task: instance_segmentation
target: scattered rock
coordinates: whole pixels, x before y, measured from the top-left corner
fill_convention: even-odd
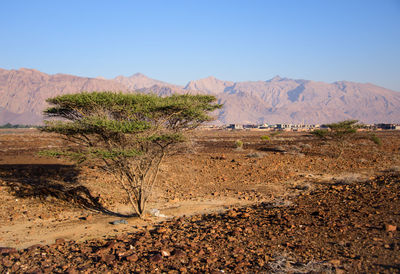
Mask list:
[[[158,262],[162,261],[162,255],[158,253],[150,257],[150,261],[153,262]]]
[[[385,230],[388,232],[392,232],[397,230],[397,226],[390,224],[386,224],[385,226]]]
[[[65,243],[65,239],[61,238],[59,238],[55,240],[55,244],[59,245]]]
[[[3,255],[12,253],[16,253],[18,251],[14,248],[6,247],[0,247],[0,254]]]
[[[115,225],[124,224],[128,224],[128,222],[126,220],[122,219],[121,220],[117,220],[110,222],[110,224]]]
[[[341,263],[341,261],[337,259],[333,259],[329,261],[330,263],[336,267],[338,267]]]
[[[126,257],[127,260],[131,262],[135,262],[139,259],[137,255],[136,254],[132,254],[132,255]]]
[[[161,213],[160,212],[158,209],[154,208],[155,209],[151,209],[150,212],[151,215],[157,217],[166,218],[167,216]]]
[[[107,255],[103,255],[101,259],[102,259],[102,261],[110,265],[115,260],[115,256],[111,254],[105,254]]]

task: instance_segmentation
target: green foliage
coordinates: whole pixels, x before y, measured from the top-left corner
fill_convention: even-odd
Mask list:
[[[371,141],[375,144],[379,146],[383,145],[382,144],[382,142],[380,138],[374,134],[372,134],[369,136]]]
[[[71,160],[75,161],[79,164],[80,164],[87,160],[88,155],[84,153],[71,151],[50,150],[41,150],[43,151],[39,151],[38,154],[39,156],[52,157],[60,158],[61,157],[67,158]]]
[[[345,120],[347,121],[343,121],[336,123],[328,124],[327,126],[331,131],[331,136],[336,138],[340,138],[344,136],[356,133],[358,128],[359,128],[359,125],[357,125],[358,121],[359,120]]]
[[[329,132],[330,131],[326,130],[317,129],[311,132],[311,134],[312,134],[319,138],[324,139],[328,136]]]
[[[185,141],[184,132],[195,128],[204,122],[213,120],[209,113],[223,106],[215,103],[216,97],[207,95],[174,95],[163,98],[153,94],[127,94],[106,92],[97,92],[61,95],[47,100],[52,106],[43,112],[49,118],[41,131],[61,134],[76,145],[59,152],[48,151],[41,155],[72,158],[80,162],[102,160],[104,169],[115,176],[127,193],[133,207],[140,216],[143,214],[146,202],[151,193],[152,187],[156,179],[159,166],[165,154],[169,151],[178,143]]]
[[[321,139],[328,141],[335,142],[335,147],[339,152],[337,158],[341,157],[345,148],[346,143],[353,141],[357,139],[364,139],[369,140],[378,145],[381,145],[381,141],[375,134],[363,134],[356,131],[363,126],[356,120],[347,120],[345,121],[339,122],[326,125],[328,129],[322,130],[317,129],[310,133]]]
[[[27,125],[15,124],[7,123],[3,125],[0,125],[0,129],[5,129],[20,128],[25,128],[38,127],[36,126]]]
[[[270,141],[276,136],[282,133],[280,132],[282,131],[273,131],[275,132],[271,132],[269,135],[265,135],[261,136],[261,140],[266,141]]]
[[[114,120],[126,119],[132,122],[143,121],[166,118],[170,116],[170,121],[175,120],[188,123],[199,123],[211,120],[211,117],[206,113],[222,107],[218,104],[212,104],[215,100],[215,96],[203,95],[174,95],[167,97],[160,97],[156,95],[140,94],[127,94],[108,92],[94,92],[90,93],[69,94],[47,99],[48,103],[56,105],[55,107],[48,108],[44,113],[50,117],[53,116],[62,117],[66,119],[73,119],[77,117],[81,117],[92,116],[94,109],[97,114],[99,109],[106,109],[108,113],[113,117],[100,116],[96,118],[103,119],[110,118]]]
[[[235,143],[236,148],[241,149],[243,148],[243,141],[239,140],[236,140]]]
[[[49,150],[43,150],[38,152],[38,156],[53,157],[58,157],[56,158],[63,157],[71,159],[69,160],[74,160],[80,163],[90,159],[117,159],[120,157],[135,157],[141,154],[141,153],[135,150],[120,150],[114,149],[110,151],[102,149],[89,149],[85,152],[71,151]]]
[[[310,133],[322,139],[326,139],[328,138],[336,140],[340,140],[350,136],[351,135],[357,132],[359,125],[357,125],[358,121],[359,120],[345,120],[347,121],[343,121],[335,123],[328,124],[325,126],[329,129],[323,130],[325,129],[317,129]]]
[[[271,139],[271,137],[267,135],[264,135],[260,137],[262,139],[260,140],[266,141],[270,141]]]
[[[269,134],[271,135],[269,136],[274,137],[282,133],[282,131],[275,131]]]

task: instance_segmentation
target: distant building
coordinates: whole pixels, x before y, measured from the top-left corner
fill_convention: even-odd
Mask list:
[[[227,126],[228,129],[239,130],[240,130],[244,129],[243,126],[244,125],[238,124],[231,124]]]
[[[272,129],[272,126],[269,126],[269,125],[265,123],[257,127],[260,129],[264,130],[268,129]]]
[[[376,128],[378,129],[387,130],[400,130],[400,125],[394,124],[389,124],[379,123],[381,124],[376,124]]]
[[[290,130],[292,127],[292,125],[290,124],[276,124],[276,128],[280,130]]]
[[[247,124],[242,126],[244,127],[242,128],[247,129],[254,129],[258,128],[258,125],[252,124]]]
[[[295,131],[306,131],[314,129],[320,126],[316,125],[308,124],[276,124],[276,129],[288,131],[290,130]]]

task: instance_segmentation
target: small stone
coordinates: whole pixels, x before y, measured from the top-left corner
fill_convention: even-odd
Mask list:
[[[161,250],[161,255],[164,257],[169,257],[171,255],[169,251],[165,250]]]
[[[36,245],[33,245],[27,248],[29,251],[37,249],[42,247],[42,245],[38,244],[34,244]]]
[[[137,255],[135,254],[133,254],[125,258],[127,259],[127,260],[131,262],[135,262],[139,259]]]
[[[121,220],[117,220],[110,222],[110,224],[115,225],[124,224],[128,224],[128,222],[126,220],[122,219]]]
[[[71,268],[68,268],[66,272],[70,274],[78,274],[79,273],[75,268],[69,267]]]
[[[40,219],[46,220],[44,219],[49,219],[50,217],[50,215],[46,213],[43,213],[38,216]]]
[[[388,232],[392,232],[397,230],[397,226],[389,224],[386,224],[385,226],[385,230]]]
[[[81,220],[89,221],[93,219],[92,215],[88,215],[88,216],[79,217],[80,221]]]
[[[337,259],[333,259],[329,261],[330,263],[336,267],[340,265],[341,261]]]
[[[7,258],[6,258],[2,260],[2,265],[8,268],[9,268],[13,265],[13,261]]]
[[[59,238],[55,240],[55,244],[59,245],[64,243],[65,241],[65,239],[61,238]]]
[[[169,200],[169,202],[174,203],[176,203],[180,201],[181,200],[177,197],[173,197],[175,198]]]
[[[236,238],[231,236],[228,236],[228,241],[232,242],[236,241]]]
[[[152,256],[151,255],[150,260],[152,262],[159,262],[163,259],[162,258],[161,254],[156,254]]]
[[[102,256],[102,261],[107,262],[105,263],[110,264],[115,260],[115,256],[111,254],[107,254],[107,255]]]
[[[14,248],[4,247],[0,247],[0,253],[1,255],[13,253],[17,252],[18,251]]]
[[[86,218],[87,221],[91,221],[93,219],[93,215],[88,215]]]
[[[232,210],[228,212],[228,216],[231,217],[236,217],[238,214],[236,211]]]
[[[181,250],[177,249],[175,251],[174,249],[173,255],[176,257],[182,257],[186,254]]]

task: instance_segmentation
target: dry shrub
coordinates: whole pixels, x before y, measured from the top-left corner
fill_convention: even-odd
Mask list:
[[[236,140],[235,143],[235,147],[238,149],[242,149],[243,147],[243,141],[241,140]]]
[[[367,181],[368,179],[365,175],[357,173],[348,173],[350,174],[345,174],[338,177],[334,178],[335,183],[338,184],[349,185],[357,183],[361,183]]]
[[[329,263],[323,262],[319,262],[312,260],[307,263],[302,263],[296,262],[292,260],[285,255],[280,255],[275,258],[275,261],[268,264],[271,270],[271,273],[336,273],[335,268]]]

